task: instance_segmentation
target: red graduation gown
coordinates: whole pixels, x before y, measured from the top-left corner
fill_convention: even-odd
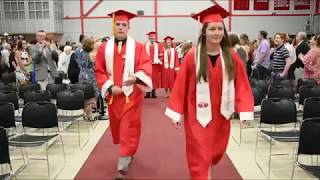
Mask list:
[[[176,50],[175,53],[174,65],[173,69],[170,68],[171,52],[169,48],[167,53],[169,66],[168,68],[165,68],[164,63],[164,57],[162,58],[163,62],[162,68],[161,79],[162,79],[161,82],[162,88],[173,88],[174,83],[175,79],[175,75],[177,70],[178,67],[179,69],[179,63],[178,54]],[[164,53],[163,54],[164,56]]]
[[[210,94],[211,100],[213,120],[204,128],[196,119],[196,109],[195,105],[196,101],[196,81],[195,58],[195,53],[194,49],[186,55],[175,82],[174,88],[169,101],[168,108],[178,114],[174,114],[179,117],[183,114],[185,122],[184,121],[186,141],[186,146],[188,165],[192,179],[207,179],[209,167],[218,163],[225,153],[230,135],[230,121],[224,118],[224,117],[220,112],[220,108],[222,92],[222,69],[221,60],[219,57],[214,68],[212,65],[208,57],[209,79]],[[246,71],[240,58],[233,50],[232,53],[232,57],[234,62],[235,74],[235,108],[236,112],[253,112],[253,98]]]
[[[129,97],[130,102],[126,104],[126,98],[124,94],[117,96],[113,96],[112,104],[109,103],[111,98],[109,94],[106,96],[108,103],[108,109],[110,121],[110,126],[114,144],[120,144],[120,156],[131,156],[135,154],[138,147],[140,138],[141,122],[142,109],[144,96],[143,91],[137,86],[139,85],[134,85],[134,89],[132,93]],[[145,75],[145,78],[149,78],[151,83],[151,76],[152,72],[150,60],[146,52],[143,44],[136,42],[135,45],[135,55],[134,72],[140,72]],[[111,79],[106,69],[106,60],[105,54],[106,42],[100,46],[96,56],[96,64],[95,71],[96,75],[97,83],[100,89],[103,89],[103,86]],[[125,63],[125,59],[126,45],[124,45],[119,55],[118,48],[115,42],[114,49],[113,80],[115,85],[122,87],[124,67]],[[145,80],[139,78],[141,81]]]
[[[153,89],[156,89],[161,87],[161,71],[162,65],[160,64],[153,64],[154,60],[154,46],[150,44],[149,53],[150,53],[149,56],[151,60],[152,68],[152,79]],[[163,51],[161,46],[158,42],[158,57],[161,62],[161,59]]]

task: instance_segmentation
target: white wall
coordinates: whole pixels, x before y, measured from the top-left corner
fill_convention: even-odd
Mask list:
[[[304,29],[304,25],[307,20],[308,17],[303,16],[299,16],[293,17],[294,16],[282,17],[263,17],[262,21],[262,17],[256,16],[258,17],[249,17],[250,19],[243,17],[233,17],[232,20],[232,31],[241,34],[241,33],[245,33],[249,35],[250,39],[255,38],[258,33],[260,30],[264,30],[268,32],[268,36],[274,37],[273,36],[274,34],[278,32],[287,32],[290,34],[295,34],[299,31],[303,31]]]
[[[65,20],[63,23],[63,33],[64,31],[63,40],[69,40],[69,39],[75,42],[78,42],[79,36],[81,32],[81,28],[80,21],[78,20]]]
[[[232,16],[232,31],[235,32],[248,34],[250,38],[255,38],[259,30],[266,30],[272,37],[275,32],[288,32],[293,34],[304,29],[308,16],[254,16],[246,17]],[[200,24],[189,17],[158,17],[158,37],[160,42],[164,36],[169,35],[175,37],[177,41],[188,40],[195,40],[200,29]],[[135,13],[139,10],[143,10],[145,15],[154,15],[154,0],[136,0],[132,1],[114,0],[104,0],[89,16],[104,16],[113,11],[119,9],[123,9]],[[189,15],[209,7],[213,2],[209,0],[184,0],[158,0],[158,15]],[[111,29],[111,18],[106,18],[104,19],[85,19],[85,34],[90,36],[101,37],[110,35]],[[145,33],[154,30],[154,18],[139,17],[141,18],[136,18],[131,21],[131,29],[130,34],[139,41],[145,41],[146,38]],[[75,20],[64,20],[64,32],[66,37],[71,37],[76,40],[81,32],[80,19]],[[65,16],[79,16],[80,6],[78,1],[64,0],[64,8]],[[273,0],[270,1],[269,11],[253,11],[253,1],[250,0],[250,10],[246,11],[233,11],[233,14],[269,14],[274,13],[273,8]],[[276,11],[277,14],[287,14],[308,13],[308,10],[297,11],[293,10],[293,3],[291,3],[291,10],[287,11]],[[84,0],[84,12],[86,13],[96,1],[90,0]],[[229,0],[218,0],[217,2],[229,11]],[[226,26],[228,29],[228,17],[225,21]],[[318,30],[320,25],[315,25]],[[315,19],[319,20],[319,16]]]
[[[91,16],[103,16],[108,14],[114,11],[121,9],[134,13],[135,13],[139,10],[143,10],[144,11],[144,15],[153,15],[154,11],[154,10],[153,6],[154,2],[153,0],[133,0],[129,1],[119,0],[105,0],[92,12]],[[86,0],[84,4],[87,6],[87,1],[93,1],[91,0]]]

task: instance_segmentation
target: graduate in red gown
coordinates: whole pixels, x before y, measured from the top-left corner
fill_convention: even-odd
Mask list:
[[[223,19],[230,14],[218,4],[214,4],[213,6],[191,17],[199,21],[203,24],[196,48],[192,49],[184,58],[183,64],[181,65],[165,114],[169,117],[178,129],[180,125],[182,115],[184,115],[184,122],[186,141],[186,148],[189,171],[192,179],[208,179],[212,177],[212,166],[217,164],[225,154],[230,134],[230,118],[234,112],[240,112],[240,120],[253,120],[253,113],[254,109],[253,97],[246,73],[246,70],[239,56],[231,48],[229,42]]]
[[[179,70],[179,60],[177,51],[173,48],[173,42],[174,38],[170,36],[168,36],[164,38],[164,40],[165,46],[162,60],[163,64],[162,67],[161,80],[162,88],[165,88],[166,97],[169,97],[170,95],[171,90],[173,87],[175,79],[176,72]]]
[[[156,32],[153,31],[146,34],[148,37],[148,42],[146,42],[145,46],[147,53],[149,56],[151,60],[152,66],[152,75],[153,91],[152,89],[151,93],[146,93],[145,99],[146,98],[156,98],[156,89],[161,88],[161,76],[162,64],[161,60],[163,55],[163,48],[160,44],[156,42]]]
[[[144,91],[151,91],[152,87],[152,79],[151,81],[152,69],[150,59],[145,50],[144,45],[136,41],[131,37],[127,35],[130,25],[128,21],[136,16],[133,14],[123,10],[119,10],[109,15],[114,17],[114,36],[100,46],[96,55],[96,64],[95,71],[97,83],[101,91],[103,97],[107,99],[108,105],[108,109],[110,120],[110,126],[114,144],[120,144],[119,157],[117,169],[118,171],[117,178],[121,178],[125,177],[126,173],[139,145],[141,126],[141,119],[143,103]]]

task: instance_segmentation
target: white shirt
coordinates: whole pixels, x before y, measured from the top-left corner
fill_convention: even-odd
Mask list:
[[[1,60],[1,64],[6,64],[9,68],[10,66],[9,59],[10,53],[7,49],[3,49],[1,52],[1,58],[0,56]]]
[[[58,65],[58,69],[56,70],[64,72],[66,75],[68,72],[68,67],[70,62],[70,58],[72,53],[71,52],[68,56],[65,52],[62,52],[59,56]]]
[[[287,50],[289,51],[290,59],[292,60],[291,64],[293,64],[296,60],[296,49],[293,47],[294,46],[288,43],[285,43],[284,45]]]

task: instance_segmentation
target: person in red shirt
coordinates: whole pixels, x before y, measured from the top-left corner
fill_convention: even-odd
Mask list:
[[[179,60],[177,51],[173,48],[173,42],[174,38],[170,36],[168,36],[164,38],[165,50],[164,48],[163,59],[163,63],[161,77],[162,78],[161,80],[162,88],[165,88],[166,97],[169,97],[174,84],[176,72],[179,68]]]
[[[186,150],[189,170],[192,179],[212,179],[211,167],[217,164],[225,154],[230,134],[230,118],[234,112],[240,112],[240,120],[253,120],[253,112],[254,108],[253,97],[244,66],[242,61],[239,56],[230,46],[228,39],[228,35],[223,22],[223,18],[227,17],[229,13],[216,3],[211,7],[191,17],[199,21],[203,24],[196,48],[193,49],[185,56],[174,85],[165,114],[170,117],[177,128],[179,128],[182,115],[184,115],[184,124],[186,136]]]
[[[117,168],[117,173],[116,178],[124,178],[136,152],[140,141],[141,121],[144,91],[151,91],[152,87],[152,79],[151,81],[152,69],[150,59],[145,50],[144,45],[134,40],[132,37],[128,36],[129,26],[129,20],[135,17],[136,15],[123,10],[119,10],[108,15],[115,17],[114,18],[114,36],[100,46],[96,55],[96,61],[95,72],[97,83],[101,91],[102,97],[107,98],[111,132],[114,144],[120,144],[119,157]]]
[[[161,88],[161,76],[162,64],[161,60],[163,55],[163,50],[162,46],[158,43],[156,41],[156,32],[152,31],[148,33],[147,33],[149,41],[145,44],[145,46],[147,53],[149,56],[151,60],[152,68],[152,77],[153,89],[150,94],[147,91],[145,98],[156,98],[156,89]]]

